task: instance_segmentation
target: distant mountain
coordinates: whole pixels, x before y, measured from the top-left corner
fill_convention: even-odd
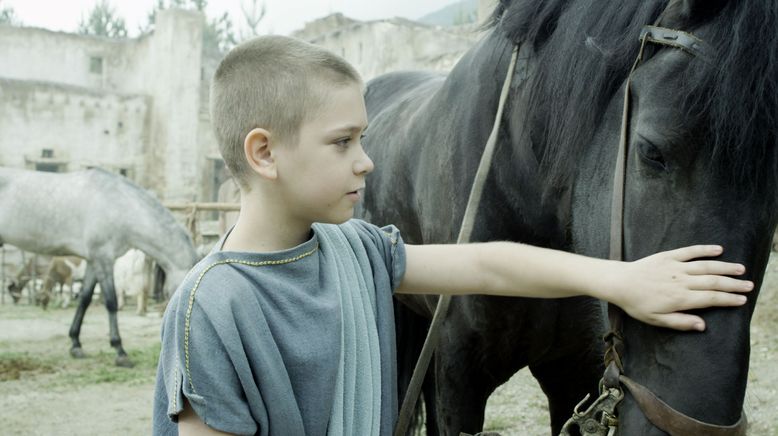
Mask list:
[[[444,7],[438,10],[421,17],[417,21],[427,24],[447,27],[450,26],[475,23],[477,19],[478,0],[462,0]]]

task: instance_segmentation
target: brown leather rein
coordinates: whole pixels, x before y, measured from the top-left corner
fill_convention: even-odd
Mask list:
[[[494,152],[499,136],[500,125],[516,67],[520,48],[514,45],[509,63],[506,78],[503,83],[493,126],[481,157],[470,193],[457,240],[457,244],[469,242],[471,237],[484,186],[489,173]],[[403,400],[395,428],[394,436],[405,436],[412,420],[414,411],[428,367],[440,338],[442,326],[445,320],[452,297],[448,295],[441,295],[438,300],[428,332]]]
[[[680,412],[661,400],[647,388],[623,374],[622,356],[624,347],[622,332],[624,311],[610,303],[608,309],[610,331],[604,336],[608,346],[605,355],[606,370],[600,384],[600,396],[584,413],[578,410],[587,401],[588,397],[577,406],[573,416],[564,426],[562,434],[568,436],[571,425],[577,426],[581,434],[588,435],[612,434],[619,424],[614,410],[624,396],[621,386],[625,386],[649,421],[655,426],[673,436],[740,436],[746,434],[747,423],[744,412],[735,424],[728,426],[715,425],[699,421]],[[638,55],[626,80],[619,147],[614,178],[611,212],[610,259],[623,261],[624,231],[624,192],[626,180],[626,165],[629,149],[630,96],[632,75],[642,60],[646,43],[653,43],[678,48],[693,56],[706,59],[711,50],[704,42],[693,35],[682,31],[655,26],[644,26],[640,36],[641,43]]]

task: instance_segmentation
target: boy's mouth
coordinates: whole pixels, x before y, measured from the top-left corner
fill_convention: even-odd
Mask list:
[[[357,201],[362,197],[362,193],[364,189],[365,188],[360,188],[358,189],[353,191],[347,192],[346,196],[355,201]]]

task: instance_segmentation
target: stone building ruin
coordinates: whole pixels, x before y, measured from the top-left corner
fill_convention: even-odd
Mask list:
[[[136,38],[114,39],[0,24],[0,166],[63,172],[98,166],[125,176],[168,201],[215,201],[219,187],[226,175],[211,128],[208,110],[209,81],[220,59],[204,54],[202,40],[204,18],[199,12],[171,9],[158,12],[155,31]],[[345,57],[368,79],[385,72],[403,69],[449,70],[479,36],[473,28],[440,28],[398,18],[362,22],[335,14],[309,23],[294,36],[323,46]]]

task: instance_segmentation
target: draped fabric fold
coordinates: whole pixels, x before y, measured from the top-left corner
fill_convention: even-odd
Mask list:
[[[336,232],[319,232],[323,256],[350,251],[354,251],[356,256],[333,255],[333,262],[329,262],[330,277],[337,277],[343,323],[341,333],[342,344],[335,393],[327,434],[334,436],[379,435],[381,420],[381,359],[376,314],[375,290],[373,282],[364,279],[363,268],[358,259],[368,259],[363,246],[349,241],[359,241],[358,235],[348,226],[341,226],[344,233]],[[345,235],[352,231],[355,235]]]

